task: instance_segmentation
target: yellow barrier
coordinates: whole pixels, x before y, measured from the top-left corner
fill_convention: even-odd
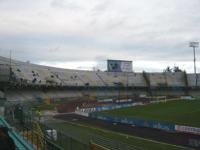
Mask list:
[[[35,122],[33,122],[32,126],[33,126],[32,130],[28,131],[26,131],[23,133],[23,137],[27,139],[29,141],[36,147],[40,150],[45,149],[45,145],[44,136],[39,124]]]

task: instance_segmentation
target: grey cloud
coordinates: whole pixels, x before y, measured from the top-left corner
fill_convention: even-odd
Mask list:
[[[108,10],[108,9],[112,4],[111,5],[111,0],[102,0],[100,1],[91,9],[92,15],[101,15]]]
[[[16,59],[29,60],[33,62],[47,61],[58,61],[62,62],[66,61],[91,61],[102,62],[108,58],[121,59],[128,59],[138,61],[146,60],[153,61],[159,61],[164,60],[169,62],[184,61],[188,61],[192,60],[192,50],[188,46],[188,41],[200,41],[200,34],[199,30],[200,22],[200,0],[170,0],[166,1],[160,0],[142,0],[138,1],[126,0],[84,0],[51,0],[39,1],[23,0],[19,2],[16,0],[4,0],[0,2],[0,55],[9,56],[9,50],[13,50],[13,55]],[[197,60],[199,60],[200,53],[198,48],[197,53]]]
[[[80,5],[79,5],[73,0],[74,1],[70,0],[54,0],[49,4],[53,7],[63,9],[68,9],[76,11],[83,9]]]

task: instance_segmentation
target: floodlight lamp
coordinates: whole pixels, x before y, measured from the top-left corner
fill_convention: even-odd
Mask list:
[[[191,47],[199,47],[199,42],[190,42],[189,45]]]

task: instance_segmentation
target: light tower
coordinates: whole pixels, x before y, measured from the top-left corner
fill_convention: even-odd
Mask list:
[[[10,56],[9,63],[9,81],[11,81],[12,72],[11,74],[12,70],[12,50],[10,50],[10,54],[9,58]]]
[[[198,46],[199,48],[199,42],[191,42],[190,41],[189,46],[193,48],[194,60],[194,66],[195,80],[195,84],[197,88],[197,79],[196,66],[196,52],[195,51]]]

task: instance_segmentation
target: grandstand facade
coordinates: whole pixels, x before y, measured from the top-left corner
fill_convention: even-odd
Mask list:
[[[91,71],[87,71],[64,69],[38,65],[33,64],[9,59],[10,58],[0,57],[0,98],[4,98],[10,101],[20,101],[27,100],[44,99],[49,97],[54,99],[67,98],[80,98],[86,96],[86,97],[101,98],[117,97],[119,98],[143,95],[198,95],[200,84],[200,79],[198,78],[196,87],[195,74],[186,74],[185,72],[169,73],[171,72],[161,73],[150,73],[142,72],[144,73],[126,72],[113,72]],[[198,73],[196,77],[200,76]]]

